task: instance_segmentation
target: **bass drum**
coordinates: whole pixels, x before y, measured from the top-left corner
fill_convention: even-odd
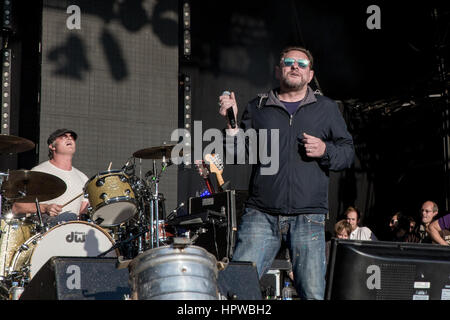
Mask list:
[[[82,221],[72,221],[55,226],[43,234],[36,234],[24,243],[13,257],[10,272],[26,275],[31,279],[49,259],[55,256],[76,257],[94,257],[110,249],[115,243],[111,236],[104,230],[100,227],[93,224]],[[117,249],[108,253],[105,257],[116,257],[120,254]]]

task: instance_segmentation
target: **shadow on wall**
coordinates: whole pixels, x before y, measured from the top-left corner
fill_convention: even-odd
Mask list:
[[[163,0],[150,1],[140,0],[97,0],[94,5],[90,0],[78,0],[66,5],[56,5],[44,0],[44,7],[63,11],[67,15],[68,23],[77,24],[77,14],[79,14],[80,23],[82,27],[82,15],[94,15],[100,17],[104,23],[99,41],[102,48],[113,79],[117,81],[122,81],[128,77],[128,62],[124,59],[123,50],[128,49],[123,47],[114,34],[107,25],[113,21],[119,21],[128,32],[138,32],[149,25],[153,28],[153,32],[163,44],[171,47],[178,46],[178,38],[166,36],[178,33],[178,2]],[[75,34],[70,34],[62,45],[50,49],[47,58],[55,67],[53,73],[58,76],[68,77],[77,80],[82,80],[85,73],[91,71],[91,65],[87,56],[86,45],[82,37]],[[67,9],[74,5],[78,7],[79,11]]]

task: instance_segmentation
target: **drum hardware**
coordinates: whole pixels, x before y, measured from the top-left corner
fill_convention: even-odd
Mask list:
[[[165,160],[165,156],[163,156],[162,169],[160,173],[158,174],[156,166],[156,161],[157,160],[153,159],[153,175],[152,179],[155,184],[155,191],[151,198],[150,205],[150,226],[151,236],[150,240],[151,248],[153,248],[156,242],[156,247],[159,247],[160,236],[159,229],[159,225],[156,229],[156,239],[154,233],[154,221],[159,222],[159,204],[158,200],[159,192],[159,183],[161,175],[165,170],[168,166]]]
[[[41,213],[39,202],[37,198],[36,197],[35,202],[36,208],[39,221],[39,227],[38,232],[41,232],[44,228],[44,226]]]
[[[162,176],[169,166],[173,164],[170,159],[172,151],[175,145],[164,145],[150,148],[142,149],[133,153],[133,157],[129,158],[126,163],[121,169],[123,173],[129,174],[129,181],[135,194],[138,211],[136,215],[137,220],[134,226],[139,228],[138,235],[129,235],[132,239],[138,254],[154,247],[158,247],[166,241],[164,223],[161,217],[165,215],[165,210],[163,204],[164,198],[159,192],[159,184]],[[141,164],[142,159],[153,159],[153,169],[148,171],[142,178],[141,168],[139,170],[139,177],[135,175],[136,169],[136,158],[138,158]],[[162,159],[161,169],[157,170],[156,160]],[[122,241],[133,242],[129,238]],[[133,228],[130,224],[128,227]],[[173,234],[167,233],[171,236]]]
[[[14,282],[13,281],[12,286],[9,291],[9,300],[19,300],[19,299],[21,295],[24,291],[24,286],[19,286],[19,284],[18,282]]]
[[[134,157],[130,157],[125,164],[121,169],[121,171],[125,173],[129,176],[134,176],[135,174],[135,159]]]

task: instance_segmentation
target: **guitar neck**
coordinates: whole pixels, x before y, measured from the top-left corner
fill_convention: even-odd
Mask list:
[[[216,176],[219,186],[222,186],[224,184],[224,180],[221,173],[219,172],[215,172]]]

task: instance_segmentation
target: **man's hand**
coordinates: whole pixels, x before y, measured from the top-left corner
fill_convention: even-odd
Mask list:
[[[227,128],[231,130],[231,125],[228,120],[227,115],[227,109],[231,107],[233,108],[233,111],[236,118],[238,114],[238,111],[237,104],[234,93],[232,91],[230,95],[223,95],[219,96],[219,106],[220,104],[219,114],[226,118],[227,120]]]
[[[319,158],[323,156],[325,152],[326,148],[326,144],[319,138],[303,133],[303,137],[302,141],[304,145],[306,151],[306,155],[309,157],[315,158]]]
[[[428,225],[427,230],[427,231],[434,242],[438,243],[436,244],[446,245],[448,246],[449,244],[441,237],[440,233],[442,230],[438,222],[438,220],[435,220]]]
[[[61,205],[53,204],[46,204],[45,207],[45,212],[42,213],[46,213],[51,216],[58,216],[62,211],[62,207]]]

